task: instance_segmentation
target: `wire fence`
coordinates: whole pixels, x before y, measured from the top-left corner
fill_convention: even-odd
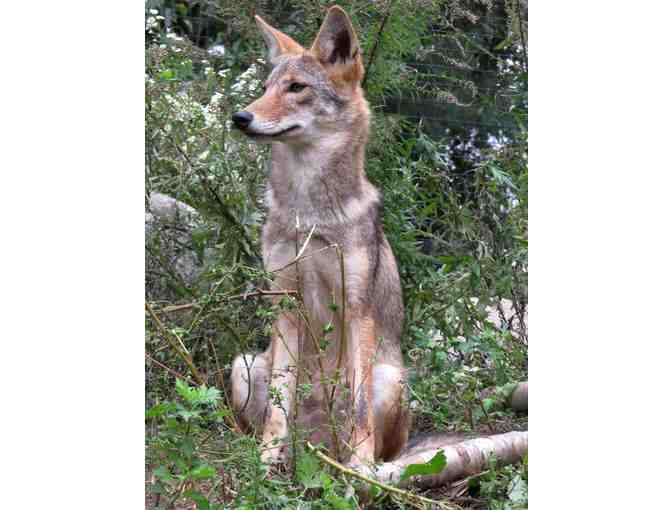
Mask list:
[[[505,68],[512,62],[503,63],[490,60],[490,68],[485,69],[464,62],[462,54],[447,52],[437,57],[442,60],[432,62],[409,60],[403,66],[407,72],[417,73],[416,80],[432,85],[429,93],[421,94],[399,91],[395,94],[383,97],[381,102],[372,105],[378,113],[401,116],[410,121],[422,122],[430,135],[441,136],[448,130],[455,131],[476,129],[485,134],[512,134],[520,129],[521,124],[509,114],[514,105],[527,105],[527,85],[519,83],[511,87],[510,71]],[[162,12],[164,29],[178,32],[196,45],[207,51],[211,58],[215,58],[215,48],[225,55],[228,50],[218,40],[217,33],[212,31],[212,24],[226,22],[208,13],[195,16],[169,12]],[[491,14],[480,18],[508,23],[508,18]],[[482,34],[471,33],[464,35],[476,41],[482,38]]]

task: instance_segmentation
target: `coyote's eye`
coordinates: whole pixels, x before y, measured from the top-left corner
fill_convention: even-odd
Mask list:
[[[294,82],[295,83],[291,83],[288,89],[288,91],[292,93],[296,93],[300,92],[305,89],[307,85]]]

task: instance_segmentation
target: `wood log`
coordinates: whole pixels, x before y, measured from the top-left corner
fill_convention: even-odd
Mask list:
[[[378,466],[375,472],[376,478],[384,483],[403,487],[410,485],[425,488],[441,486],[451,481],[477,474],[488,468],[488,459],[493,454],[502,465],[518,462],[528,452],[528,431],[515,431],[486,437],[481,437],[454,444],[432,448],[424,451],[407,455],[393,461],[387,462]],[[408,465],[413,464],[424,464],[430,461],[439,451],[443,451],[446,458],[446,466],[439,474],[418,476],[402,481],[401,476]]]

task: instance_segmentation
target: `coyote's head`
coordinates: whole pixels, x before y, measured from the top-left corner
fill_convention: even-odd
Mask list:
[[[319,32],[309,50],[305,49],[290,37],[267,24],[260,16],[255,17],[269,51],[269,60],[274,68],[266,81],[264,95],[231,117],[235,126],[251,138],[261,142],[279,141],[290,144],[299,144],[315,142],[330,134],[352,130],[355,122],[368,124],[368,111],[360,85],[364,72],[358,41],[349,18],[339,6],[330,8]]]

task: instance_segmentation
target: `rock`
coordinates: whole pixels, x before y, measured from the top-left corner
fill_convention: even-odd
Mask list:
[[[146,223],[148,214],[152,216],[152,220],[156,220],[168,223],[183,222],[192,222],[201,218],[198,213],[194,208],[167,195],[159,193],[150,193],[149,210],[145,217]]]
[[[161,193],[151,193],[145,217],[146,273],[146,292],[151,300],[175,300],[181,286],[191,287],[197,284],[204,268],[204,260],[199,256],[199,251],[194,243],[192,235],[197,228],[207,228],[202,218],[196,209],[176,199]],[[211,248],[207,248],[200,253],[213,257],[215,252]]]

